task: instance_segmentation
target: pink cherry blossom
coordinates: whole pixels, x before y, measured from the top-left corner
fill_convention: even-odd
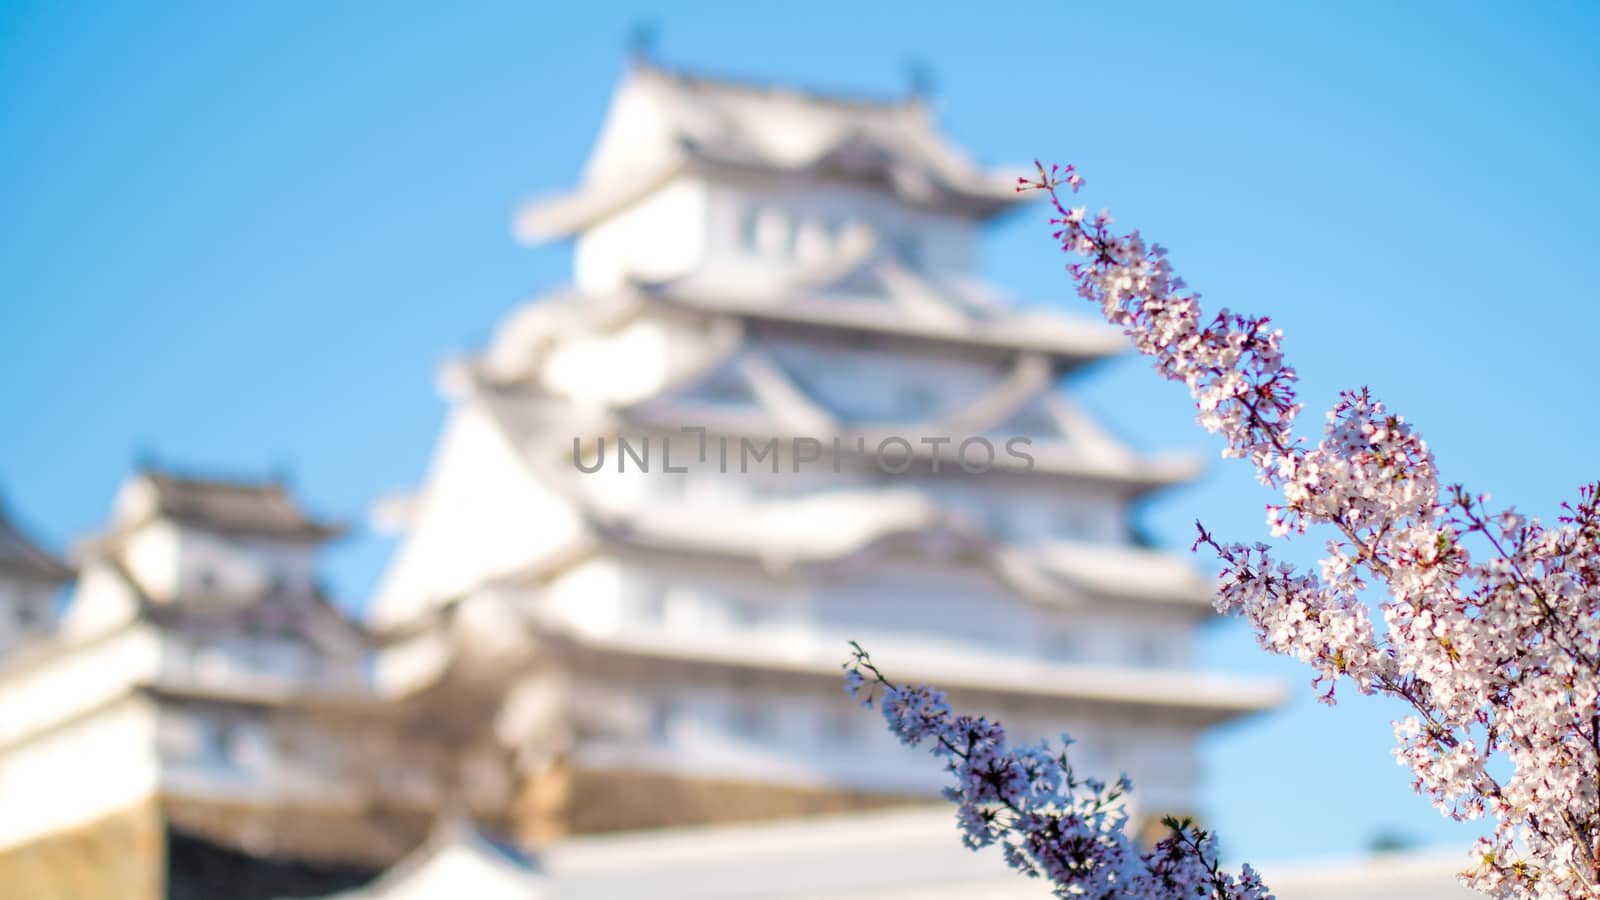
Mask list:
[[[1220,870],[1212,836],[1186,820],[1168,820],[1170,835],[1143,853],[1127,833],[1127,816],[1121,799],[1132,787],[1125,776],[1110,784],[1091,778],[1077,779],[1068,759],[1071,739],[1065,736],[1056,748],[1045,744],[1012,746],[1001,723],[954,713],[940,690],[925,686],[900,686],[888,680],[859,645],[852,644],[852,659],[846,663],[847,692],[867,707],[877,703],[891,732],[910,747],[927,745],[935,757],[943,759],[954,782],[943,793],[955,805],[964,843],[972,850],[998,844],[1008,864],[1030,877],[1046,878],[1061,898],[1228,898],[1232,900],[1268,900],[1271,896],[1248,865],[1236,876]]]
[[[1513,510],[1490,512],[1485,498],[1440,482],[1431,450],[1409,424],[1362,388],[1340,395],[1314,445],[1295,435],[1297,375],[1283,360],[1282,333],[1266,319],[1221,310],[1208,320],[1158,244],[1111,230],[1111,215],[1065,207],[1057,191],[1083,185],[1075,169],[1039,166],[1036,179],[1020,179],[1018,190],[1044,190],[1056,207],[1055,238],[1077,260],[1069,266],[1079,294],[1124,331],[1163,377],[1186,384],[1196,404],[1198,423],[1224,440],[1224,455],[1249,460],[1260,482],[1282,495],[1267,511],[1267,528],[1278,539],[1324,529],[1328,553],[1310,573],[1274,558],[1269,544],[1221,542],[1201,526],[1196,544],[1210,547],[1223,563],[1214,605],[1251,623],[1263,648],[1307,663],[1321,699],[1332,704],[1339,684],[1401,699],[1412,713],[1395,725],[1397,760],[1412,771],[1415,788],[1450,818],[1493,820],[1493,834],[1477,843],[1464,882],[1491,896],[1527,898],[1600,897],[1600,553],[1600,490],[1587,484],[1552,528]],[[1124,835],[1119,800],[1129,785],[1076,780],[1065,751],[1008,749],[999,724],[955,716],[934,689],[895,687],[858,650],[851,667],[853,693],[877,690],[891,727],[907,744],[931,740],[958,779],[947,795],[958,804],[969,844],[1004,843],[1014,866],[1053,880],[1059,896],[1267,896],[1248,866],[1236,880],[1218,870],[1208,836],[1180,822],[1152,854],[1136,854]],[[1384,589],[1375,607],[1362,599],[1369,587]]]

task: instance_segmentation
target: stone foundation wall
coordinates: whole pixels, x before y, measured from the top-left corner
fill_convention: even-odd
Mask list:
[[[830,788],[807,788],[645,772],[579,769],[560,764],[542,776],[525,781],[515,812],[518,839],[536,844],[568,835],[654,828],[763,820],[928,803],[928,798]]]
[[[184,832],[168,831],[166,900],[280,900],[284,898],[319,898],[368,883],[379,874],[374,868],[344,864],[255,856]]]
[[[278,898],[319,897],[365,883],[412,848],[425,832],[425,819],[374,815],[371,821],[325,819],[303,814],[273,817],[224,805],[173,804],[170,810],[154,800],[72,830],[0,851],[0,900],[274,900]]]
[[[152,802],[120,812],[72,830],[0,851],[0,894],[8,900],[163,900],[165,891],[166,835],[157,809]]]
[[[335,812],[292,807],[187,799],[162,801],[161,810],[165,822],[175,831],[210,843],[220,848],[229,848],[254,857],[294,860],[315,865],[353,865],[377,869],[389,866],[416,847],[425,838],[432,821],[431,813],[415,811],[405,812],[375,808]]]

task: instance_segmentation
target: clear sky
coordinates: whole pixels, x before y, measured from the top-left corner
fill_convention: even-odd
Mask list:
[[[1598,476],[1596,249],[1600,13],[1595,6],[1546,4],[1517,16],[1508,4],[1238,4],[622,3],[73,4],[8,0],[0,15],[0,491],[57,548],[103,523],[114,489],[139,457],[248,475],[284,470],[317,510],[361,524],[373,499],[419,483],[444,409],[432,381],[439,361],[482,344],[501,314],[567,278],[566,248],[519,248],[508,233],[517,199],[572,183],[598,125],[633,22],[654,21],[668,63],[879,93],[903,91],[913,61],[932,71],[942,124],[983,162],[1075,161],[1088,176],[1087,201],[1173,248],[1176,266],[1213,303],[1272,314],[1284,328],[1316,422],[1337,389],[1365,384],[1424,430],[1449,477],[1543,515]],[[1283,677],[1296,696],[1288,710],[1226,729],[1208,742],[1206,809],[1231,854],[1258,860],[1360,850],[1380,830],[1438,844],[1461,834],[1414,796],[1389,756],[1388,710],[1365,702],[1318,708],[1298,666],[1264,657],[1236,624],[1219,624],[1204,643],[1208,667]],[[1216,444],[1192,427],[1186,398],[1130,360],[1108,365],[1082,383],[1091,407],[1138,447],[1216,452]],[[1218,462],[1201,484],[1166,495],[1145,511],[1150,528],[1171,546],[1187,548],[1196,516],[1225,536],[1260,535],[1262,496],[1242,469]],[[995,228],[985,243],[984,273],[1029,303],[1075,305],[1039,214],[1022,214]],[[389,552],[384,541],[359,532],[332,553],[328,571],[341,600],[358,607]]]

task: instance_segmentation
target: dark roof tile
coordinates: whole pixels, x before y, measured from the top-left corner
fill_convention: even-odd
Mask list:
[[[0,574],[48,583],[61,583],[71,578],[73,570],[28,537],[7,514],[4,505],[0,502]]]
[[[201,528],[238,535],[324,540],[338,535],[342,530],[339,526],[312,518],[296,504],[283,483],[278,481],[256,482],[196,478],[146,470],[143,475],[155,490],[157,512],[180,522]]]

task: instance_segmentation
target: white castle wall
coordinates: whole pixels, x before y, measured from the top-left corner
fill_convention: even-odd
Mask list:
[[[22,641],[48,631],[53,619],[53,598],[57,591],[57,586],[0,577],[0,657]]]
[[[89,823],[108,814],[123,810],[152,795],[157,786],[159,770],[154,752],[154,712],[148,701],[130,696],[115,705],[100,709],[96,714],[35,737],[21,745],[0,744],[4,748],[0,763],[0,849]],[[10,707],[0,700],[0,722],[10,714]]]
[[[703,264],[735,282],[745,278],[770,284],[798,274],[813,273],[829,264],[849,262],[879,245],[909,266],[931,274],[959,274],[972,270],[975,227],[968,219],[932,210],[912,210],[877,191],[797,176],[759,181],[721,179],[709,185],[705,209],[708,240]]]
[[[619,289],[631,279],[668,280],[699,270],[714,270],[734,283],[746,278],[766,285],[827,266],[861,259],[878,246],[909,267],[934,275],[963,274],[972,271],[976,228],[969,219],[932,210],[913,210],[873,190],[793,178],[778,183],[713,181],[689,173],[674,178],[639,201],[582,232],[576,242],[574,259],[575,283],[581,291],[603,294]]]
[[[482,410],[468,404],[456,407],[448,421],[410,533],[387,570],[376,596],[370,616],[379,627],[398,623],[434,604],[463,594],[496,575],[512,574],[532,560],[570,540],[578,528],[574,511],[531,477],[516,450]]]
[[[582,291],[603,294],[624,286],[630,278],[664,280],[690,272],[704,257],[707,238],[707,186],[703,179],[687,175],[672,181],[622,212],[612,216],[582,234],[576,242],[574,261],[576,284]]]
[[[1100,605],[1086,611],[1045,610],[1025,603],[977,574],[880,564],[841,583],[782,580],[600,557],[577,566],[551,583],[536,601],[548,621],[602,646],[698,660],[741,658],[803,669],[844,658],[848,640],[862,640],[893,673],[896,663],[918,669],[984,671],[1004,657],[1010,666],[1031,665],[1035,682],[1069,686],[1081,673],[1060,664],[1094,667],[1100,678],[1118,670],[1176,671],[1188,665],[1192,628],[1184,618]],[[668,679],[630,688],[562,683],[572,694],[568,703],[543,706],[550,724],[577,715],[590,735],[572,751],[580,763],[805,785],[843,784],[884,791],[931,793],[944,783],[939,767],[896,743],[873,715],[860,711],[834,691],[696,686]],[[983,713],[1005,720],[1019,740],[1037,740],[1069,731],[1081,742],[1075,752],[1089,773],[1112,777],[1125,769],[1139,781],[1142,803],[1153,809],[1192,809],[1197,781],[1196,729],[1152,714],[1127,711],[1090,718],[1027,711],[1029,700],[987,701]]]
[[[930,653],[982,660],[998,654],[1005,658],[1148,669],[1180,669],[1190,664],[1194,629],[1188,612],[1173,614],[1130,603],[1120,610],[1113,604],[1050,608],[1028,603],[983,575],[921,564],[883,565],[828,583],[687,571],[601,557],[583,564],[554,580],[546,590],[540,606],[565,626],[580,634],[707,652],[726,646],[755,647],[777,659],[811,660],[830,653],[841,656],[852,639],[916,661]]]
[[[22,659],[14,660],[0,689],[0,747],[8,746],[34,734],[47,731],[85,712],[104,706],[127,692],[128,684],[150,682],[160,666],[160,644],[154,634],[146,629],[131,629],[87,645],[76,652],[59,654],[30,666]]]
[[[662,685],[628,690],[580,689],[577,701],[600,733],[582,742],[571,757],[580,764],[600,768],[645,769],[695,776],[808,786],[845,785],[869,790],[932,795],[947,783],[948,776],[921,751],[901,746],[883,725],[876,710],[863,710],[828,693]],[[1004,722],[1016,742],[1056,741],[1067,732],[1077,741],[1071,752],[1081,774],[1113,779],[1126,771],[1135,780],[1142,809],[1193,809],[1199,776],[1194,731],[1160,722],[1031,714],[1011,703],[1000,703],[981,712]]]
[[[309,592],[315,585],[315,548],[299,541],[280,541],[257,538],[227,538],[158,518],[136,526],[119,537],[119,557],[142,589],[155,599],[168,600],[177,597],[230,597],[251,596],[274,590],[281,592]]]

